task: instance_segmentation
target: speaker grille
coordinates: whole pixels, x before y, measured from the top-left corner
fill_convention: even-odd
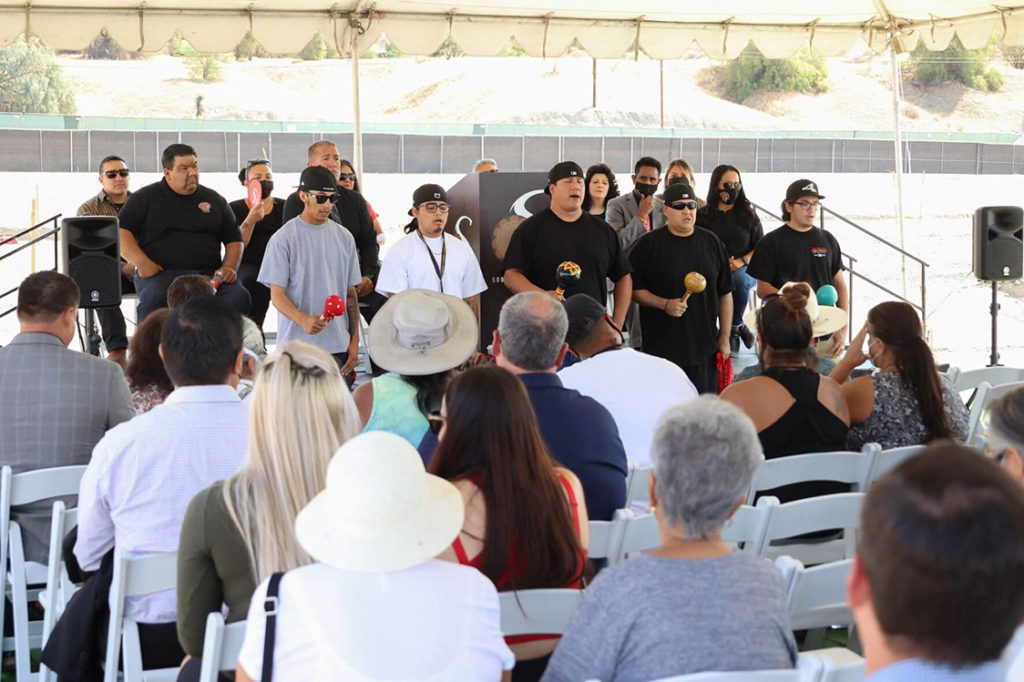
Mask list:
[[[101,253],[96,254],[83,254],[71,260],[68,266],[68,274],[78,285],[81,291],[81,308],[92,308],[120,305],[121,298],[119,261]]]

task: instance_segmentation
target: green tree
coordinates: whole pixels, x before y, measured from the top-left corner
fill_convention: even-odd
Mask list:
[[[167,54],[174,57],[179,57],[196,58],[200,57],[199,52],[183,37],[179,31],[176,31],[168,42],[166,48]]]
[[[1004,77],[996,68],[987,66],[991,58],[991,46],[976,50],[967,50],[958,37],[954,36],[945,50],[930,52],[920,40],[911,55],[911,65],[917,82],[923,84],[958,82],[970,88],[983,91],[996,91],[1002,86]]]
[[[339,57],[337,51],[333,49],[319,33],[315,33],[313,37],[300,52],[298,56],[303,60],[312,61]]]
[[[87,59],[106,60],[127,60],[137,58],[142,55],[136,53],[130,52],[121,47],[109,34],[106,29],[102,29],[100,33],[83,52],[82,56]]]
[[[35,37],[28,40],[21,38],[0,49],[0,112],[56,114],[74,114],[76,109],[73,87],[63,78],[59,67],[54,58],[54,53]]]
[[[819,93],[828,90],[827,71],[824,59],[804,48],[791,57],[780,59],[767,59],[751,41],[738,56],[725,67],[723,81],[727,98],[740,103],[756,91],[793,91],[809,93]]]
[[[234,51],[235,58],[239,60],[250,60],[255,57],[258,58],[266,58],[272,55],[253,37],[251,33],[247,33],[246,35],[236,47]]]
[[[188,67],[192,80],[208,82],[218,81],[222,79],[222,72],[220,62],[216,55],[207,54],[194,58],[188,59]]]
[[[438,49],[431,55],[434,57],[444,57],[448,59],[455,57],[463,56],[464,52],[460,46],[449,36],[448,36]]]

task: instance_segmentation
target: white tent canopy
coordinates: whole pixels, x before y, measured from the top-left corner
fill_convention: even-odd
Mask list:
[[[814,2],[747,0],[719,0],[710,5],[644,0],[549,0],[550,4],[520,0],[478,0],[464,3],[457,0],[341,0],[20,0],[0,0],[0,45],[6,45],[24,33],[35,35],[52,48],[81,50],[104,29],[124,48],[158,52],[177,30],[200,52],[230,52],[248,32],[271,52],[296,53],[318,32],[344,55],[366,48],[384,33],[404,54],[432,54],[449,35],[468,56],[494,56],[514,37],[531,56],[559,56],[577,39],[594,58],[618,58],[641,51],[653,59],[679,58],[695,40],[711,56],[735,57],[752,39],[768,57],[786,56],[808,44],[825,57],[845,53],[860,39],[879,52],[888,48],[890,31],[894,30],[904,49],[911,49],[922,39],[929,48],[943,49],[956,33],[967,48],[981,47],[993,36],[1012,44],[1024,44],[1024,6],[997,6],[983,0],[821,0]]]

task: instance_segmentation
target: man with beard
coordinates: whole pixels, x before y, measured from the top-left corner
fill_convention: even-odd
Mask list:
[[[284,200],[271,196],[274,189],[273,174],[268,160],[258,159],[248,162],[240,177],[243,186],[252,180],[260,181],[262,200],[253,207],[249,206],[246,199],[239,199],[229,204],[237,220],[245,246],[238,274],[239,279],[252,296],[252,303],[248,316],[262,329],[270,301],[270,290],[256,280],[259,272],[269,239],[282,226]]]
[[[666,188],[663,197],[667,229],[653,231],[639,239],[630,254],[635,280],[633,298],[639,305],[644,334],[642,352],[670,360],[682,368],[700,393],[716,393],[718,384],[716,353],[729,357],[732,310],[732,279],[725,248],[720,239],[708,230],[695,226],[697,203],[693,189],[685,183],[675,183]],[[684,302],[686,275],[699,272],[707,284],[704,291],[693,294]]]
[[[166,306],[166,290],[178,275],[200,273],[221,280],[217,297],[243,314],[248,312],[251,302],[250,294],[237,280],[243,245],[243,238],[227,201],[215,191],[199,184],[199,164],[195,149],[181,143],[169,145],[162,154],[163,179],[145,187],[130,196],[119,213],[121,255],[136,268],[135,285],[139,298],[138,314],[140,323],[151,311]],[[225,251],[221,260],[222,244]]]
[[[548,173],[548,184],[544,191],[551,196],[550,207],[525,220],[513,234],[504,259],[504,283],[511,292],[542,291],[559,300],[565,300],[557,291],[556,270],[563,261],[571,261],[580,267],[580,280],[564,294],[585,293],[603,304],[607,301],[606,278],[615,282],[613,321],[621,330],[630,304],[633,289],[629,263],[614,230],[604,221],[582,210],[584,191],[584,172],[576,162],[566,161],[555,165]]]

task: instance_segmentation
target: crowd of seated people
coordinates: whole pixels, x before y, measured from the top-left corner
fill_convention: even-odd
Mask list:
[[[759,352],[758,375],[701,398],[679,364],[625,346],[621,326],[594,294],[560,295],[529,279],[539,245],[520,245],[516,293],[502,305],[489,356],[480,356],[477,314],[461,297],[422,288],[383,298],[369,325],[368,348],[379,373],[350,392],[341,361],[314,344],[288,340],[269,351],[260,326],[237,311],[238,294],[225,298],[205,266],[161,280],[167,306],[150,289],[149,308],[128,344],[127,370],[69,350],[80,293],[72,280],[55,272],[30,275],[18,290],[20,335],[0,353],[0,442],[15,472],[84,463],[72,556],[83,572],[83,595],[69,604],[42,656],[65,679],[77,679],[65,663],[87,650],[94,667],[102,657],[103,638],[83,640],[75,625],[88,620],[105,635],[104,609],[114,548],[137,555],[177,551],[177,589],[127,601],[125,614],[138,622],[145,667],[181,667],[179,680],[198,680],[207,614],[247,624],[236,680],[276,679],[641,681],[701,671],[791,668],[798,660],[782,579],[770,562],[722,542],[722,529],[743,502],[762,457],[939,442],[879,480],[868,493],[849,592],[872,682],[904,680],[903,669],[943,681],[994,682],[994,663],[1024,617],[1024,389],[1005,396],[992,406],[984,442],[994,464],[961,444],[969,428],[963,401],[936,366],[913,307],[892,302],[877,305],[843,354],[847,304],[819,305],[814,278],[775,286],[759,278],[760,305],[751,319]],[[591,520],[609,521],[625,506],[629,464],[652,465],[648,502],[660,533],[660,547],[607,568],[588,559]],[[609,168],[593,167],[585,184],[582,171],[560,163],[547,188],[561,207],[542,220],[571,224],[569,205],[589,199],[587,222],[608,252],[590,255],[616,275],[616,293],[632,291],[621,234],[599,219],[617,186]],[[580,605],[565,632],[502,636],[498,594],[537,588],[582,589]],[[300,189],[298,221],[339,194],[373,242],[351,171],[331,144],[310,151],[310,168],[328,168],[339,188]],[[697,200],[657,204],[661,165],[642,159],[631,199],[638,243],[664,224],[665,211],[697,212]],[[46,560],[46,506],[15,510],[36,560]],[[801,181],[784,203],[795,215],[813,214],[821,197],[815,184]],[[739,184],[738,170],[707,193],[721,213]],[[840,490],[815,482],[769,493],[791,500]],[[679,159],[668,166],[664,184],[694,186],[693,171]],[[829,377],[820,373],[817,338],[839,346]],[[763,259],[753,274],[768,273],[766,250],[748,242],[730,260]],[[243,243],[265,215],[235,205]],[[256,163],[245,176],[263,181],[270,165]],[[818,239],[790,224],[785,239]],[[188,167],[170,189],[192,187]],[[565,257],[588,246],[567,238]],[[853,377],[869,359],[875,371]],[[738,315],[728,333],[742,337]],[[583,361],[565,363],[570,348]]]

